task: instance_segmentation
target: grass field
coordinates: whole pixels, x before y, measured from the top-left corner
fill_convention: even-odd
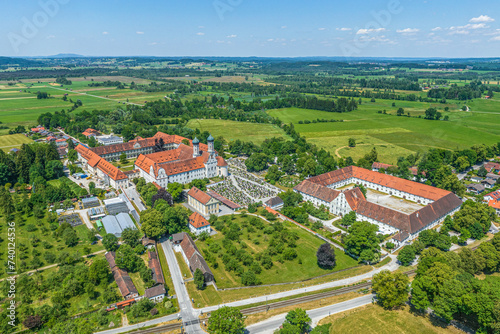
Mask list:
[[[271,124],[261,124],[246,122],[241,122],[225,120],[209,119],[193,119],[188,122],[187,127],[195,129],[197,128],[201,131],[210,131],[214,137],[223,136],[228,141],[236,140],[239,139],[243,141],[251,141],[257,144],[261,144],[266,139],[276,137],[287,137],[281,129]]]
[[[368,305],[363,307],[333,315],[321,320],[319,324],[331,323],[330,333],[350,333],[355,334],[359,333],[382,334],[404,333],[409,334],[453,334],[464,333],[452,326],[447,326],[426,315],[419,315],[411,312],[408,306],[398,310],[388,311],[377,305]]]
[[[366,102],[361,105],[358,110],[348,113],[334,113],[312,110],[293,108],[280,109],[267,111],[271,116],[278,117],[285,123],[294,123],[295,129],[313,143],[328,150],[333,154],[344,157],[350,156],[356,161],[376,146],[380,162],[395,163],[399,156],[404,156],[416,152],[424,152],[431,148],[440,148],[449,149],[466,148],[476,144],[486,144],[490,145],[500,141],[500,127],[498,127],[500,116],[486,109],[482,112],[440,111],[445,115],[449,116],[450,121],[432,121],[421,118],[398,117],[393,115],[376,113],[379,107],[373,107],[374,103]],[[300,120],[313,120],[318,119],[326,119],[345,120],[341,122],[298,124]],[[355,138],[357,146],[353,148],[348,147],[348,138]],[[393,109],[397,109],[401,103],[398,101]],[[422,110],[426,107],[421,106]]]
[[[0,148],[5,151],[8,151],[13,148],[18,148],[23,144],[28,144],[34,142],[29,138],[27,137],[22,134],[15,134],[11,135],[6,135],[0,136]]]

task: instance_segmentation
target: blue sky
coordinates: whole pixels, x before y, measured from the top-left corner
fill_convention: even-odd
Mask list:
[[[303,1],[293,0],[187,0],[183,1],[153,0],[25,0],[3,2],[0,24],[0,56],[32,56],[71,53],[93,56],[253,56],[280,57],[319,56],[444,57],[500,57],[500,8],[495,0],[472,1],[456,0],[352,0],[348,1],[316,0]]]

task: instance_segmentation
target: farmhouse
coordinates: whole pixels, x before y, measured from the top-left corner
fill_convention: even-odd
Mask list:
[[[144,297],[149,299],[155,303],[161,302],[164,298],[166,294],[166,290],[163,284],[159,284],[145,290],[145,292]]]
[[[152,278],[155,283],[155,285],[158,284],[164,284],[165,282],[163,274],[160,263],[158,259],[158,254],[154,251],[148,251],[148,260],[149,258],[148,265],[149,267],[152,271]]]
[[[195,187],[192,187],[187,195],[188,200],[188,204],[203,215],[208,216],[212,214],[217,214],[219,211],[219,206],[220,202],[206,193]]]
[[[303,198],[318,207],[322,205],[328,209],[331,213],[342,216],[352,211],[356,211],[358,220],[364,220],[377,225],[381,233],[388,234],[399,233],[398,237],[402,242],[413,239],[422,231],[435,226],[444,220],[447,215],[453,215],[460,207],[462,202],[454,193],[415,182],[353,166],[351,166],[305,180],[294,188],[295,192],[302,194]],[[346,190],[340,190],[334,189],[353,184],[362,185],[366,188],[417,203],[425,206],[421,207],[410,214],[396,210],[392,208],[368,201],[358,187]]]
[[[115,262],[116,254],[115,252],[106,252],[105,257],[109,265],[122,296],[126,299],[134,298],[139,296],[138,292],[132,280],[126,271],[117,267]]]
[[[192,238],[186,233],[184,233],[183,238],[180,244],[180,247],[182,251],[182,254],[192,273],[196,272],[196,269],[200,269],[204,275],[206,282],[214,281],[214,276],[205,260],[201,254]]]

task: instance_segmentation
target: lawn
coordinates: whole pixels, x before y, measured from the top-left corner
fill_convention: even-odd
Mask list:
[[[59,188],[63,183],[68,185],[73,191],[76,195],[80,194],[80,190],[83,188],[65,176],[58,179],[51,180],[47,182],[49,184],[55,187],[57,187]]]
[[[286,233],[296,233],[298,237],[295,248],[298,254],[296,258],[292,260],[279,261],[280,255],[272,255],[273,265],[269,270],[262,267],[262,273],[257,275],[262,284],[269,284],[301,281],[353,267],[358,265],[357,261],[335,248],[336,260],[336,266],[332,269],[322,269],[317,265],[316,254],[318,247],[324,242],[310,233],[289,222],[282,223],[286,229]],[[262,220],[263,228],[252,228],[253,221],[237,216],[232,222],[241,226],[240,244],[237,248],[242,249],[255,258],[259,253],[263,253],[269,249],[270,241],[273,237],[271,234],[260,233],[270,225]],[[222,254],[224,248],[222,242],[224,235],[221,231],[218,233],[207,242],[196,242],[201,251],[205,254],[209,252],[209,245],[216,243],[220,245],[221,249],[217,255],[218,266],[215,269],[212,263],[211,268],[215,278],[218,288],[225,288],[238,287],[242,286],[241,278],[237,276],[236,271],[228,271],[224,262]],[[249,269],[244,266],[246,272]]]
[[[378,160],[387,163],[395,163],[398,157],[418,152],[424,152],[431,148],[456,149],[467,148],[475,144],[486,144],[490,145],[500,141],[500,129],[497,125],[500,116],[484,106],[488,102],[494,105],[499,103],[495,101],[477,100],[473,102],[480,104],[485,112],[465,112],[459,111],[451,105],[445,105],[454,111],[444,112],[444,105],[440,105],[440,111],[449,117],[449,121],[432,121],[421,118],[389,115],[400,106],[410,111],[409,105],[420,112],[433,105],[429,103],[396,101],[396,107],[387,108],[388,115],[376,113],[382,106],[383,99],[374,103],[363,101],[358,110],[348,113],[332,113],[314,110],[292,108],[269,110],[268,115],[279,118],[286,123],[294,123],[295,129],[313,143],[328,150],[333,154],[344,157],[350,156],[355,160],[361,158],[375,146],[379,156]],[[344,120],[339,122],[300,124],[299,121],[325,119]],[[348,138],[355,138],[357,146],[353,148],[348,147]]]
[[[421,315],[411,312],[408,306],[398,310],[386,310],[377,305],[370,305],[333,315],[321,320],[319,324],[331,323],[330,333],[351,333],[355,334],[359,333],[388,334],[396,333],[417,334],[445,334],[464,333],[452,326],[448,326],[426,315]]]
[[[200,131],[209,131],[214,137],[223,136],[228,141],[236,140],[251,141],[257,144],[261,144],[266,139],[277,137],[281,137],[288,138],[280,128],[274,125],[268,124],[262,124],[246,122],[240,122],[227,120],[205,119],[192,119],[187,123],[187,127],[194,129],[200,129]]]
[[[22,144],[28,144],[34,142],[23,134],[14,134],[12,135],[6,135],[0,136],[0,148],[4,150],[4,151],[8,151],[13,148],[20,148]]]

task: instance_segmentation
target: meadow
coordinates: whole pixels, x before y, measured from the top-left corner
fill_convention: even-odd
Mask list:
[[[240,122],[227,120],[209,119],[192,119],[187,123],[187,127],[194,129],[200,129],[200,131],[209,131],[214,137],[223,136],[228,141],[236,140],[251,141],[257,144],[261,144],[266,139],[277,137],[289,138],[279,127],[269,124],[262,124],[246,122]]]
[[[17,148],[21,147],[22,144],[26,144],[34,142],[32,140],[22,134],[15,134],[13,135],[8,135],[0,136],[0,149],[7,151],[11,150],[13,148]]]
[[[410,102],[396,101],[396,106],[392,107],[392,101],[378,100],[374,102],[363,101],[358,110],[348,113],[332,113],[314,110],[292,108],[269,110],[267,114],[279,118],[286,123],[293,123],[297,131],[311,142],[329,151],[339,157],[351,156],[356,161],[376,146],[380,161],[388,163],[396,163],[398,157],[418,152],[424,152],[431,148],[455,149],[466,148],[476,144],[492,144],[500,142],[500,129],[498,125],[500,116],[493,112],[490,104],[476,100],[478,112],[468,112],[458,111],[456,107],[452,109],[453,105],[445,105],[451,108],[449,112],[444,111],[444,105],[440,105],[442,114],[449,117],[449,121],[438,121],[415,117],[399,116],[394,115],[397,108],[402,107],[412,115],[423,114],[428,107],[435,106],[418,102]],[[325,119],[344,120],[339,122],[300,124],[299,121]],[[356,147],[348,147],[348,139],[353,137],[356,141]],[[377,112],[386,108],[387,114]]]
[[[350,333],[355,334],[363,332],[377,334],[401,333],[414,334],[445,334],[464,333],[450,325],[448,326],[438,320],[427,315],[422,315],[412,312],[408,306],[395,310],[386,310],[377,305],[368,305],[363,307],[336,314],[320,320],[319,325],[331,323],[330,333]]]

